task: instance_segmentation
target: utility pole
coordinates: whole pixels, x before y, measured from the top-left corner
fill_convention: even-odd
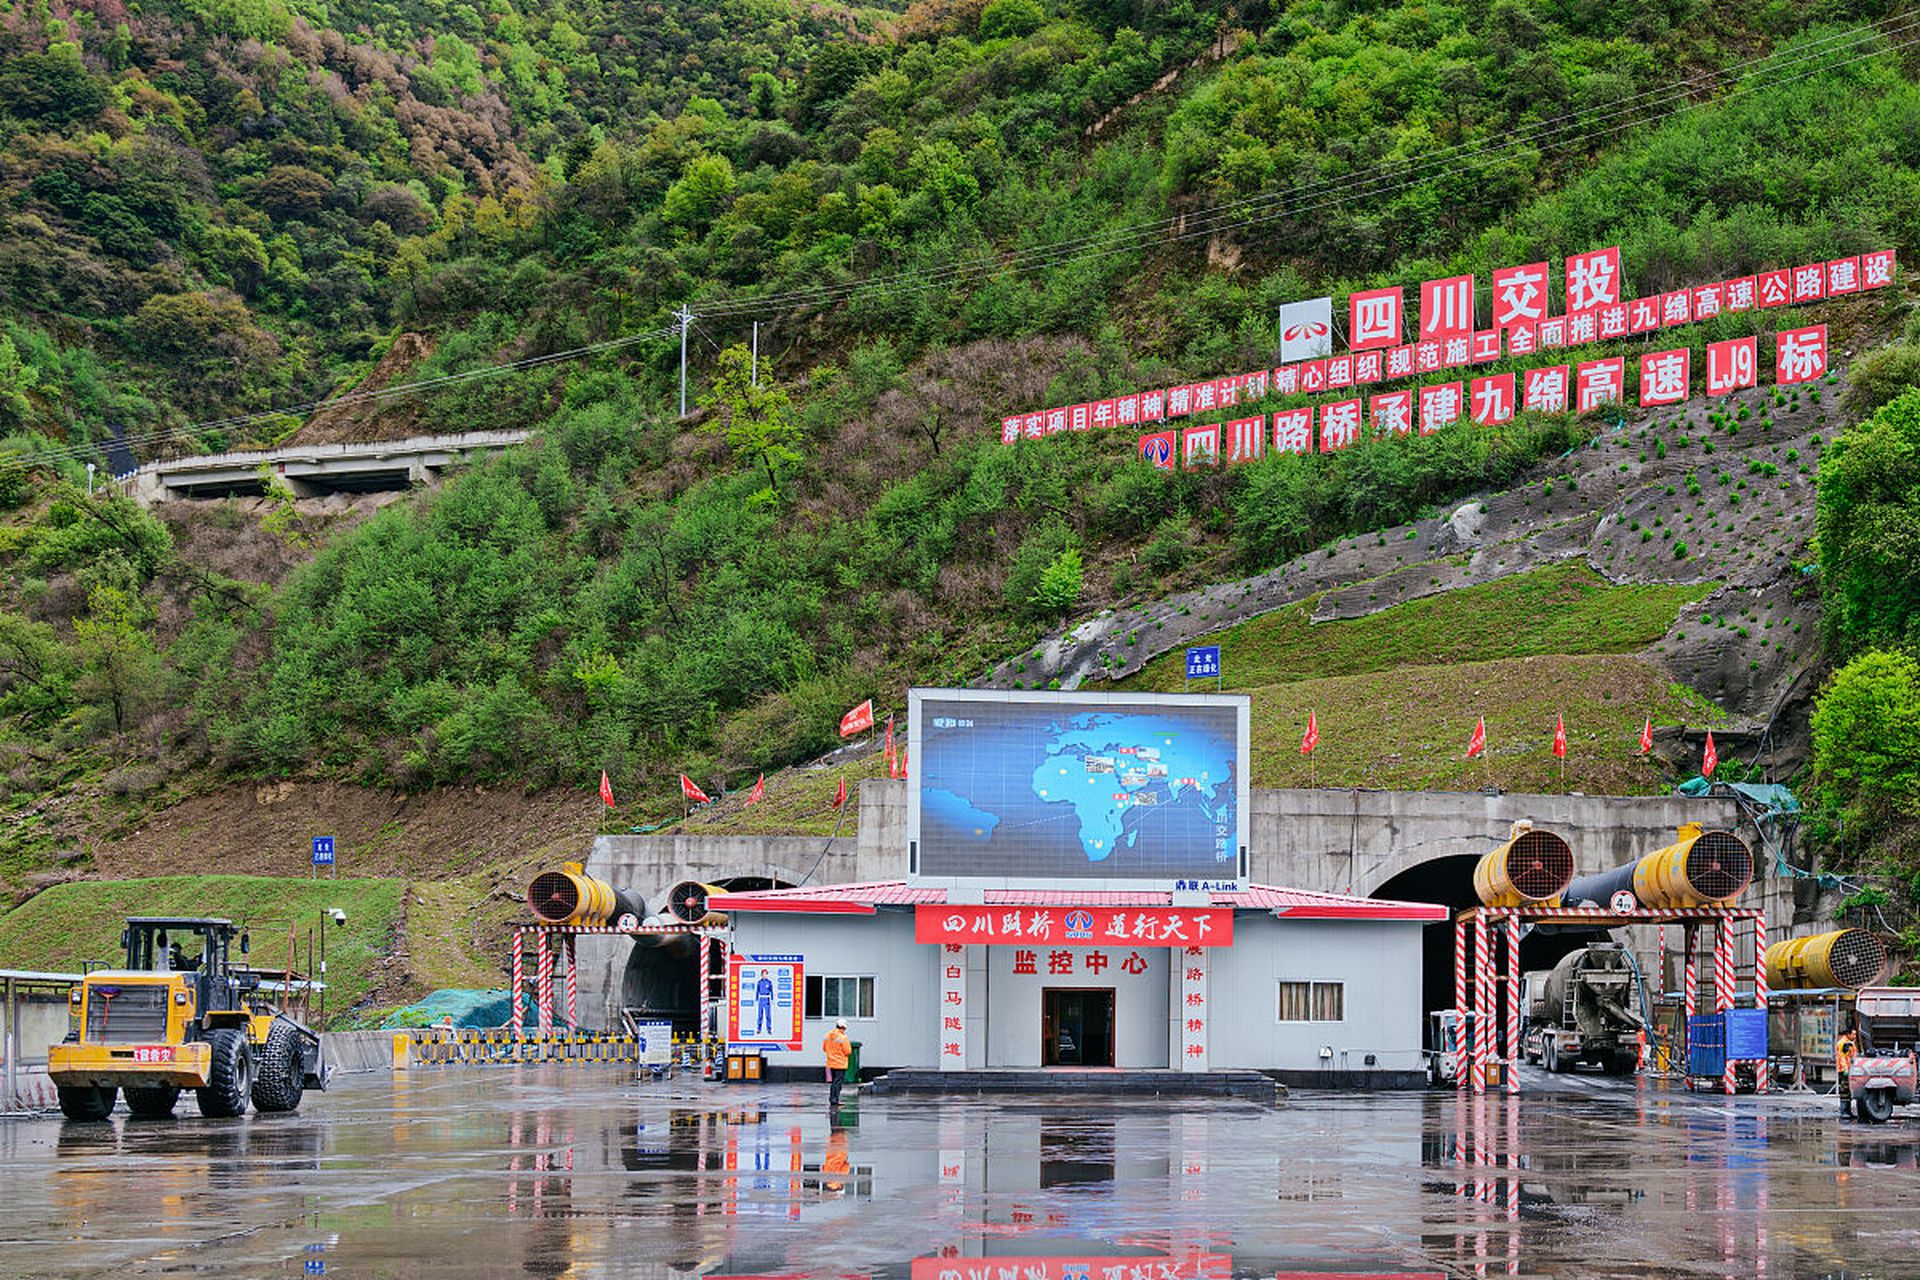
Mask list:
[[[684,304],[676,314],[680,330],[680,376],[679,417],[684,418],[687,412],[686,385],[686,361],[687,335],[693,318],[693,314],[690,307]]]
[[[752,325],[752,351],[750,368],[751,382],[754,389],[758,388],[757,373],[758,325],[757,319]]]

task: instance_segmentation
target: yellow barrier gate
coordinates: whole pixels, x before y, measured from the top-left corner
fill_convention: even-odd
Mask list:
[[[397,1071],[414,1067],[492,1065],[641,1065],[641,1038],[630,1034],[513,1034],[506,1029],[447,1032],[399,1032],[394,1035],[394,1066]],[[695,1037],[675,1037],[671,1047],[670,1065],[694,1068],[718,1058],[722,1047],[718,1042],[701,1042]]]

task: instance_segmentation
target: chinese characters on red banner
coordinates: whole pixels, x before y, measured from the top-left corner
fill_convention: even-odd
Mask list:
[[[963,1069],[966,1065],[966,995],[967,991],[965,949],[961,943],[944,943],[941,948],[941,1007],[942,1027],[939,1062],[942,1069]]]
[[[1812,303],[1893,284],[1896,252],[1887,249],[1624,300],[1618,247],[1569,256],[1563,268],[1564,314],[1553,317],[1550,262],[1494,269],[1486,329],[1479,329],[1473,275],[1423,282],[1412,342],[1407,342],[1406,288],[1388,287],[1357,291],[1349,296],[1349,351],[1267,369],[1001,418],[1002,443],[1038,440],[1061,432],[1150,425],[1172,418],[1231,410],[1267,397],[1342,391],[1571,346],[1656,332],[1755,309]],[[1270,445],[1265,414],[1139,436],[1141,460],[1164,470],[1256,461],[1267,453],[1335,452],[1365,438],[1429,432],[1463,418],[1492,427],[1523,410],[1582,410],[1627,398],[1625,357],[1518,371],[1512,390],[1499,380],[1478,379],[1398,392],[1362,394],[1274,414]],[[1786,386],[1823,377],[1828,365],[1823,325],[1784,331],[1776,337],[1777,382]],[[1714,396],[1757,385],[1757,361],[1749,358],[1750,338],[1709,345],[1706,355],[1706,392]],[[1638,356],[1641,405],[1678,404],[1676,378],[1693,374],[1689,349]]]
[[[990,944],[1027,943],[1064,947],[1112,947],[1121,942],[1154,946],[1232,946],[1232,910],[1228,908],[998,907],[922,905],[915,908],[915,939],[919,943],[958,944]]]
[[[1177,957],[1181,970],[1182,1069],[1192,1071],[1208,1071],[1208,1024],[1210,1020],[1208,981],[1208,952],[1202,947],[1187,947]]]

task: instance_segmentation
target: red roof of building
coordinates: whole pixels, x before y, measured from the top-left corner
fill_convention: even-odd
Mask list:
[[[731,893],[709,897],[707,905],[713,910],[841,914],[873,914],[879,906],[948,905],[950,889],[933,886],[910,886],[903,880]],[[1345,919],[1435,922],[1448,919],[1448,908],[1434,904],[1365,898],[1284,887],[1252,885],[1244,892],[1211,892],[1211,906],[1266,911],[1287,919]],[[1173,905],[1171,890],[1079,890],[1064,888],[1044,890],[1016,889],[986,889],[983,894],[984,906],[1167,907]]]

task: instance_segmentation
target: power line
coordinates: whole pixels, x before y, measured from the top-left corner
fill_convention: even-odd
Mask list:
[[[1530,130],[1472,144],[1459,144],[1390,170],[1381,168],[1308,184],[1289,191],[1251,196],[1190,215],[1174,215],[1131,228],[1095,233],[1007,254],[989,254],[939,267],[904,270],[877,277],[705,304],[701,314],[717,318],[787,307],[829,304],[867,293],[904,285],[938,285],[975,271],[1016,272],[1035,266],[1132,251],[1153,242],[1167,243],[1304,214],[1348,202],[1356,196],[1374,197],[1394,193],[1428,180],[1434,170],[1479,157],[1491,158],[1580,125],[1587,137],[1610,137],[1647,123],[1827,73],[1915,42],[1911,38],[1837,62],[1809,67],[1831,53],[1844,52],[1870,39],[1902,34],[1920,22],[1920,13],[1897,20],[1883,31],[1869,24],[1782,54],[1752,60],[1717,73],[1707,73],[1626,99],[1605,111],[1576,112],[1541,123]],[[1691,96],[1688,86],[1772,62],[1771,70],[1806,69],[1780,79],[1736,88],[1717,98],[1691,102],[1663,114],[1656,109]],[[1283,205],[1254,217],[1229,218],[1233,211]],[[1643,111],[1650,112],[1597,131],[1591,125]]]

